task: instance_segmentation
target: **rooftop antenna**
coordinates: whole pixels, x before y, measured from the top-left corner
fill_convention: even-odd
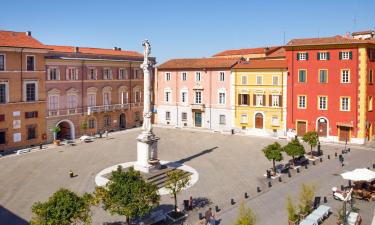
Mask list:
[[[317,37],[320,38],[320,28],[318,28],[318,33]]]
[[[285,31],[283,31],[283,45],[287,44],[285,42]]]

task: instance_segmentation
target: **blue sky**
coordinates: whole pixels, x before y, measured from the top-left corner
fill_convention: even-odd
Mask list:
[[[306,37],[331,36],[348,32],[371,29],[375,29],[375,0],[318,0],[314,1],[276,0],[251,1],[239,0],[231,1],[215,0],[124,0],[120,1],[112,0],[77,0],[51,1],[33,0],[2,0],[0,6],[0,29],[5,30],[23,31],[31,30],[34,37],[47,44],[67,45],[110,48],[117,46],[130,50],[142,51],[141,42],[144,38],[148,38],[153,46],[152,55],[157,57],[159,63],[171,58],[208,57],[217,52],[228,49],[278,45],[283,44],[285,31],[285,41],[295,38]]]

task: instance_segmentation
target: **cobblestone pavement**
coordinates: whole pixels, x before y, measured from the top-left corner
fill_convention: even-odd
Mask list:
[[[296,196],[301,183],[308,182],[316,183],[318,190],[318,194],[322,196],[330,196],[330,190],[332,186],[339,186],[345,183],[338,174],[343,171],[358,167],[366,167],[375,163],[375,152],[368,148],[352,149],[351,153],[345,156],[346,165],[342,168],[333,156],[333,152],[339,152],[343,145],[323,145],[324,154],[331,154],[331,161],[325,158],[323,162],[302,170],[300,174],[293,174],[291,178],[283,177],[283,182],[274,181],[271,188],[267,188],[267,181],[263,176],[265,170],[271,167],[271,163],[266,159],[261,151],[263,147],[275,141],[285,144],[286,140],[236,135],[225,135],[216,133],[162,128],[156,128],[155,132],[161,139],[159,143],[159,156],[162,160],[171,161],[179,161],[196,169],[199,173],[200,179],[195,185],[178,196],[179,203],[190,196],[204,200],[209,200],[213,208],[216,204],[222,209],[216,216],[222,225],[230,225],[237,215],[239,202],[243,201],[244,192],[248,192],[251,197],[244,202],[253,208],[259,219],[259,223],[265,225],[286,224],[285,200],[287,195]],[[99,139],[91,143],[82,143],[72,147],[59,147],[17,156],[12,156],[0,158],[0,224],[25,224],[31,217],[30,206],[37,201],[44,201],[60,187],[66,187],[80,193],[93,191],[95,186],[94,179],[95,175],[104,168],[120,163],[136,160],[136,138],[139,133],[139,128],[111,134],[109,139]],[[97,207],[93,213],[93,224],[101,224],[108,222],[125,221],[122,217],[112,216]],[[191,212],[187,221],[189,225],[198,223],[198,212],[204,213],[204,208]],[[174,201],[168,196],[163,196],[161,204],[164,209],[170,208]],[[70,169],[79,175],[71,180],[67,174]],[[339,203],[329,198],[328,204],[333,206]],[[234,206],[230,206],[230,197],[237,201]],[[263,190],[260,194],[255,193],[258,186]],[[367,203],[364,208],[370,207],[374,207],[373,203]]]

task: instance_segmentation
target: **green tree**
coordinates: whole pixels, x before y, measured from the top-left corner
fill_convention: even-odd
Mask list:
[[[287,155],[292,157],[294,164],[295,157],[301,156],[305,154],[305,149],[303,145],[301,144],[300,143],[298,139],[292,139],[287,145],[283,147],[283,152],[284,150],[287,154]]]
[[[267,146],[262,150],[264,153],[267,159],[271,161],[272,159],[273,165],[273,170],[275,174],[276,172],[276,168],[275,161],[279,161],[283,160],[282,152],[282,148],[280,144],[278,142],[274,142],[274,143]]]
[[[255,225],[256,223],[256,217],[254,213],[252,212],[251,208],[246,207],[244,203],[241,203],[239,209],[239,215],[234,225]]]
[[[81,128],[84,132],[86,135],[86,131],[88,128],[88,123],[85,121],[81,124],[80,128],[81,126]]]
[[[33,204],[32,209],[32,218],[30,222],[31,225],[67,225],[84,224],[86,225],[91,224],[91,210],[90,208],[94,202],[92,195],[85,193],[82,197],[71,191],[67,189],[62,188],[56,192],[45,202],[37,202]]]
[[[57,139],[57,135],[61,130],[60,126],[56,125],[58,126],[54,126],[52,129],[54,141],[55,140]]]
[[[313,151],[313,147],[317,146],[317,145],[319,141],[319,137],[317,132],[315,131],[312,131],[305,133],[302,138],[305,143],[309,144],[311,148],[310,153],[311,158],[313,157],[312,152]]]
[[[298,219],[297,211],[295,206],[292,201],[291,197],[288,196],[287,201],[286,210],[287,208],[288,216],[288,220],[294,222],[296,222]]]
[[[176,169],[167,172],[167,178],[168,178],[165,185],[165,188],[169,190],[170,194],[173,195],[175,204],[174,207],[175,212],[177,212],[177,194],[181,192],[184,188],[188,186],[190,181],[190,175],[186,175],[186,172]]]
[[[105,188],[101,187],[97,187],[95,191],[96,200],[103,203],[103,209],[110,212],[113,216],[115,214],[125,216],[128,224],[132,218],[142,217],[146,215],[155,207],[159,204],[160,198],[157,192],[157,186],[151,183],[147,183],[141,176],[139,171],[135,171],[133,167],[130,167],[128,171],[123,171],[121,166],[119,166],[116,171],[113,171]]]
[[[312,210],[314,197],[315,195],[315,189],[316,189],[314,185],[306,184],[302,184],[301,189],[299,193],[299,197],[300,205],[299,203],[300,212],[304,214],[307,214],[311,212]]]

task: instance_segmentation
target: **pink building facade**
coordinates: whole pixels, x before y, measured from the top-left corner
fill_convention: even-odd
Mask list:
[[[232,96],[233,96],[231,84],[231,67],[236,64],[238,60],[228,59],[203,58],[201,59],[177,59],[168,61],[158,67],[155,85],[156,94],[155,97],[155,107],[156,111],[155,124],[177,127],[194,127],[222,131],[229,131],[233,126],[234,104]]]
[[[83,48],[68,46],[49,46],[51,51],[46,58],[46,85],[47,105],[46,109],[47,121],[47,131],[48,141],[52,141],[53,135],[52,128],[58,125],[61,130],[57,135],[57,139],[74,139],[84,135],[93,135],[100,132],[120,130],[138,126],[142,123],[143,101],[143,72],[139,66],[143,61],[143,55],[137,52],[123,51],[117,48],[112,49]]]

